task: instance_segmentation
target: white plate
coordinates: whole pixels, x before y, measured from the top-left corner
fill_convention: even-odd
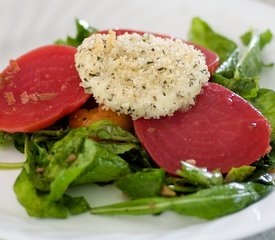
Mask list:
[[[186,38],[192,17],[199,16],[207,21],[218,31],[237,41],[239,35],[252,27],[259,30],[271,29],[275,34],[275,9],[263,4],[253,1],[245,0],[241,1],[233,0],[189,0],[161,0],[157,1],[135,0],[107,0],[101,1],[81,0],[77,1],[59,0],[24,0],[0,0],[0,20],[1,24],[0,39],[0,69],[4,67],[10,58],[15,58],[26,51],[39,46],[52,43],[57,38],[63,38],[69,33],[74,35],[74,17],[85,19],[98,28],[104,28],[119,27],[151,31],[170,34],[181,37]],[[271,210],[275,208],[275,191],[263,200],[238,213],[213,221],[205,221],[192,218],[179,216],[172,213],[167,213],[157,217],[151,216],[134,217],[124,216],[115,217],[93,216],[86,214],[64,220],[48,219],[37,219],[28,217],[23,208],[19,205],[13,192],[12,187],[18,171],[0,171],[0,239],[7,239],[105,239],[149,239],[185,239],[202,240],[237,239],[247,236],[275,227],[274,214]],[[105,188],[93,186],[74,190],[75,194],[85,192],[92,206],[115,202],[122,199],[121,193],[110,186]],[[0,147],[0,161],[7,160],[12,161],[23,160],[23,156],[19,154],[13,149]],[[275,89],[274,77],[275,68],[266,70],[263,74],[263,86]],[[264,51],[268,63],[275,60],[275,45],[274,41]]]

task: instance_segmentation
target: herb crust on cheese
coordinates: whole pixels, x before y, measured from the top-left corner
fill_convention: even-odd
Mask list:
[[[147,33],[143,35],[133,34],[116,35],[114,31],[110,30],[108,34],[95,34],[90,37],[85,39],[79,47],[75,57],[77,69],[86,92],[91,93],[97,102],[105,109],[110,109],[117,112],[131,115],[133,119],[142,117],[147,119],[173,115],[174,112],[180,109],[186,109],[195,104],[195,98],[200,92],[203,84],[207,82],[210,75],[203,54],[192,46],[185,43],[179,39],[164,39]]]

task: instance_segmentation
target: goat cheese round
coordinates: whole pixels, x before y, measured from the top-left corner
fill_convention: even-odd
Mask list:
[[[169,116],[179,109],[186,109],[195,104],[195,98],[200,92],[203,84],[207,82],[210,76],[203,54],[193,46],[185,43],[179,39],[164,39],[147,33],[143,35],[137,34],[125,34],[116,36],[115,32],[110,30],[108,34],[94,34],[90,37],[85,39],[78,48],[75,56],[76,66],[82,81],[81,85],[87,93],[91,93],[97,102],[105,109],[110,109],[117,112],[131,115],[133,119],[142,118],[158,118],[162,116]]]

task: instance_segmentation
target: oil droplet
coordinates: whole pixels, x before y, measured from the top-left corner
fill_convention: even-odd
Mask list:
[[[233,99],[231,97],[227,97],[226,99],[226,103],[229,105],[232,105],[233,103]]]
[[[250,125],[248,126],[251,130],[252,129],[257,127],[257,123],[253,122],[248,124]]]

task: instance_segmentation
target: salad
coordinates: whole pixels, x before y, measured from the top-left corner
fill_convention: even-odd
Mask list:
[[[76,47],[80,46],[85,38],[97,34],[106,35],[107,31],[99,31],[77,20],[77,36],[57,41],[55,45],[42,47],[24,55],[16,60],[11,60],[9,65],[0,76],[1,105],[0,136],[0,143],[12,142],[17,150],[25,154],[27,160],[23,163],[1,163],[1,168],[22,167],[21,172],[13,186],[18,200],[30,216],[46,218],[46,217],[65,218],[70,214],[78,214],[89,211],[93,214],[159,214],[165,211],[174,211],[180,214],[209,219],[220,217],[240,210],[264,197],[273,190],[274,182],[270,173],[274,168],[275,155],[274,151],[275,129],[274,103],[275,95],[274,91],[260,88],[259,75],[263,68],[273,66],[264,62],[261,57],[261,50],[272,40],[272,34],[268,30],[260,34],[250,31],[241,36],[242,42],[248,48],[241,53],[236,43],[212,30],[208,24],[199,18],[194,18],[190,30],[190,42],[200,49],[206,58],[205,62],[211,75],[211,82],[204,85],[202,90],[191,107],[175,113],[171,116],[163,116],[151,119],[138,118],[133,121],[129,113],[120,114],[97,104],[92,96],[80,86],[79,74],[74,67],[75,61]],[[73,197],[66,192],[72,186],[91,183],[104,184],[113,183],[128,197],[130,201],[93,208],[83,196]],[[127,33],[135,33],[144,36],[142,32],[126,30],[116,31],[116,38]],[[37,87],[44,90],[40,92],[31,92]],[[170,37],[152,34],[163,39]],[[167,71],[161,66],[158,71]],[[145,63],[151,67],[152,61]]]

